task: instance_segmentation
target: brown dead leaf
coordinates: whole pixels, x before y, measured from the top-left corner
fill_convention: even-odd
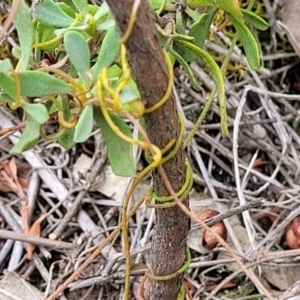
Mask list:
[[[26,189],[28,187],[28,183],[26,179],[19,176],[17,175],[23,175],[28,174],[29,170],[27,164],[23,166],[19,165],[18,167],[16,164],[15,159],[13,156],[10,161],[0,162],[0,191],[5,192],[12,192],[18,195],[20,198],[24,198],[25,196],[22,189]]]
[[[144,295],[144,286],[148,278],[147,276],[141,276],[139,282],[140,280],[140,284],[138,289],[137,292],[138,299],[144,299],[143,293]]]
[[[20,212],[22,217],[23,223],[23,230],[26,235],[29,231],[28,222],[28,212],[26,195],[24,194],[23,189],[28,187],[27,181],[25,178],[21,178],[18,173],[18,167],[13,156],[10,161],[0,162],[0,191],[5,192],[12,192],[18,195],[21,199],[21,207]],[[19,169],[26,175],[25,168]],[[26,168],[28,169],[28,165]]]
[[[28,234],[32,236],[38,237],[40,236],[41,228],[41,224],[42,222],[46,217],[48,215],[44,214],[43,214],[34,222],[30,229]],[[32,260],[33,258],[33,254],[36,247],[36,245],[31,244],[27,244],[27,259]]]
[[[262,157],[258,157],[254,162],[253,167],[255,170],[261,173],[266,175],[269,174],[269,170],[266,165],[266,161],[264,161]]]
[[[22,189],[27,189],[28,187],[28,182],[25,178],[21,177],[18,176],[17,178],[20,185]]]
[[[192,284],[188,281],[184,280],[183,284],[185,289],[185,297],[186,295],[185,299],[189,300],[193,300],[192,294],[190,292],[191,287],[192,289]]]
[[[298,56],[300,57],[300,32],[298,23],[299,21],[300,11],[300,7],[299,0],[283,0],[283,4],[281,12],[282,24],[287,34],[289,41],[293,47]]]
[[[0,191],[5,192],[12,192],[16,194],[18,194],[18,187],[13,180],[7,173],[3,168],[1,171],[0,169]]]

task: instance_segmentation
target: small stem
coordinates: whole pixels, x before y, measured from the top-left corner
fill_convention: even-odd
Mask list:
[[[127,29],[125,33],[122,38],[121,37],[120,43],[123,44],[127,41],[130,36],[136,19],[136,15],[140,4],[141,2],[141,0],[135,0],[134,5],[133,3],[132,11],[130,16],[130,20],[129,20]]]

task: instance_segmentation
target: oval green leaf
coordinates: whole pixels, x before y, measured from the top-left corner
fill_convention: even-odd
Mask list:
[[[133,145],[123,140],[113,132],[106,122],[99,108],[95,107],[94,112],[94,118],[102,133],[107,145],[108,153],[108,158],[110,162],[113,172],[117,175],[125,177],[131,177],[135,176],[135,164],[133,156]],[[122,132],[128,136],[132,136],[130,130],[128,126],[121,118],[114,114],[110,112],[110,116],[115,124],[117,125]]]
[[[195,45],[202,49],[203,49],[204,44],[209,32],[210,27],[213,20],[217,11],[218,10],[214,7],[209,9],[205,18],[202,23],[199,22],[194,25],[194,23],[189,33],[189,36],[195,37]],[[195,59],[194,57],[193,61]]]
[[[20,139],[16,144],[11,150],[10,153],[14,154],[18,154],[28,150],[34,147],[37,143],[39,139],[40,135],[40,124],[33,118],[28,114],[26,114],[26,126],[24,131]]]
[[[20,58],[21,60],[21,51],[20,47],[16,47],[18,46],[12,48],[12,55],[19,60]]]
[[[108,30],[113,28],[117,25],[116,24],[114,19],[108,19],[104,21],[97,25],[97,30],[100,31],[100,30],[103,31],[108,31]]]
[[[11,69],[12,71],[13,67],[10,60],[7,58],[3,60],[0,60],[0,73],[2,73],[7,74]]]
[[[15,99],[16,97],[16,83],[14,79],[10,76],[6,74],[2,73],[0,73],[0,86],[4,91],[10,98]]]
[[[51,0],[45,0],[41,1],[38,1],[35,6],[35,18],[39,21],[45,25],[49,26],[60,27],[69,27],[74,21],[74,19],[69,16],[55,3]]]
[[[131,102],[135,100],[140,98],[140,94],[135,83],[131,77],[128,82],[122,90],[121,89],[120,96],[120,100],[122,104],[130,103]]]
[[[74,19],[76,18],[76,14],[77,12],[71,0],[63,0],[66,2],[58,2],[56,3],[63,11],[64,12],[70,17]]]
[[[103,40],[97,60],[97,61],[93,70],[93,77],[94,81],[96,80],[100,72],[103,67],[108,67],[119,57],[120,49],[120,35],[118,29],[115,27],[107,31],[107,32]]]
[[[251,24],[256,28],[263,31],[267,30],[269,28],[269,24],[266,21],[256,14],[250,11],[243,9],[241,9],[243,15],[243,19]]]
[[[30,59],[32,50],[33,40],[33,29],[32,22],[30,14],[29,9],[24,0],[22,0],[18,11],[15,17],[14,22],[17,30],[21,51],[21,61],[19,70],[22,71],[26,70],[28,66]],[[15,2],[14,0],[13,5],[14,7]]]
[[[214,6],[215,4],[215,0],[188,0],[185,2],[189,5],[188,6],[194,9],[202,6]]]
[[[58,139],[59,144],[65,148],[67,149],[71,149],[75,144],[74,139],[75,128],[68,128]],[[67,98],[63,98],[59,96],[57,98],[58,102],[62,104],[63,114],[63,116],[65,120],[69,120],[71,115],[71,111],[69,105],[68,99]],[[64,129],[62,128],[64,127],[60,126],[60,130]]]
[[[21,83],[21,95],[28,97],[40,97],[55,94],[72,94],[72,88],[65,82],[46,73],[41,72],[37,71],[26,71],[19,74],[19,78]]]
[[[228,14],[228,16],[235,28],[237,33],[239,36],[243,44],[247,59],[250,66],[253,70],[257,70],[260,69],[260,54],[258,46],[256,41],[253,35],[246,25],[244,24],[242,20],[238,19],[233,16]]]
[[[164,0],[148,0],[149,5],[151,9],[155,10],[155,11],[160,9],[162,5],[167,1]]]
[[[65,48],[70,59],[72,63],[78,72],[80,76],[83,80],[86,86],[90,85],[91,78],[87,75],[90,71],[90,54],[89,47],[84,37],[79,33],[75,31],[67,31],[64,36]]]
[[[186,1],[188,5],[188,6],[192,8],[196,8],[202,6],[211,6],[222,9],[223,10],[233,15],[238,18],[242,18],[242,13],[239,7],[239,3],[238,0],[225,0],[227,1],[221,0],[188,0]]]
[[[203,14],[204,16],[201,20],[192,24],[191,29],[188,35],[191,37],[194,37],[195,41],[194,44],[200,48],[203,48],[205,40],[206,39],[209,32],[210,26],[215,15],[217,11],[217,9],[213,7],[208,10],[207,14]],[[193,61],[197,58],[197,55],[193,52],[188,49],[175,41],[173,45],[174,49],[187,63]]]
[[[242,13],[239,6],[239,1],[237,0],[225,0],[227,1],[221,0],[216,0],[216,6],[236,17],[236,18],[240,18],[242,17]]]
[[[48,114],[47,110],[45,106],[39,103],[31,103],[23,102],[21,106],[25,110],[27,114],[31,116],[37,123],[42,124],[46,123],[49,117]]]
[[[96,16],[94,15],[99,11],[100,7],[95,5],[89,4],[88,5],[88,13],[92,15],[92,16]]]
[[[76,7],[79,12],[85,17],[87,13],[88,9],[88,8],[87,4],[88,5],[86,0],[72,0],[72,1]]]
[[[39,22],[37,26],[38,41],[36,42],[41,43],[43,43],[51,40],[57,37],[55,33],[55,27],[45,25]],[[40,49],[43,50],[53,53],[54,53],[56,48],[59,46],[60,42],[59,40],[48,45],[40,46]]]
[[[0,99],[4,101],[12,103],[13,101],[14,103],[14,99],[9,96],[6,92],[0,92]]]
[[[77,143],[82,143],[86,141],[89,137],[92,131],[93,125],[93,106],[91,105],[87,105],[80,116],[77,124],[75,128],[74,141]]]
[[[100,7],[96,13],[94,14],[94,18],[96,22],[101,22],[105,20],[109,14],[110,13],[110,9],[107,3],[105,1]]]

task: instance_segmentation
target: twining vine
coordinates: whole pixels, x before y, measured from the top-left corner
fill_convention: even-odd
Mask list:
[[[201,220],[191,214],[183,203],[192,187],[192,171],[188,161],[184,158],[184,180],[175,192],[165,171],[163,166],[177,155],[188,143],[201,124],[211,105],[214,92],[218,92],[220,107],[221,127],[223,135],[228,135],[223,74],[216,63],[207,52],[202,49],[211,23],[217,11],[216,6],[223,10],[236,29],[236,36],[242,40],[249,64],[254,69],[258,69],[260,65],[258,46],[252,34],[244,22],[249,22],[258,29],[265,30],[268,24],[250,11],[240,9],[236,1],[228,1],[225,5],[221,0],[209,1],[194,0],[186,1],[148,1],[158,18],[165,11],[175,11],[175,31],[168,33],[157,27],[161,40],[168,77],[165,93],[151,105],[145,105],[138,89],[142,86],[138,83],[146,78],[133,78],[127,59],[127,47],[131,47],[130,43],[139,13],[139,7],[144,4],[143,0],[133,1],[132,8],[121,38],[117,30],[107,4],[103,4],[100,8],[88,5],[86,1],[72,0],[77,11],[72,10],[66,3],[56,3],[51,0],[38,1],[35,7],[35,17],[33,21],[24,1],[15,6],[16,17],[14,21],[19,35],[21,49],[15,49],[15,55],[19,60],[15,68],[8,59],[0,62],[0,74],[1,100],[5,101],[12,110],[22,108],[26,115],[26,126],[21,139],[12,150],[14,154],[33,148],[41,137],[48,140],[58,139],[63,146],[70,148],[77,142],[84,142],[89,136],[93,127],[93,118],[107,136],[115,135],[114,139],[122,149],[126,147],[128,156],[134,143],[144,150],[149,165],[136,176],[125,198],[122,213],[122,221],[109,236],[106,240],[47,300],[54,299],[91,263],[122,229],[126,259],[125,292],[125,299],[129,299],[130,289],[130,255],[127,222],[144,201],[148,206],[159,210],[179,206],[185,214],[200,223],[206,230],[211,231]],[[216,86],[205,106],[195,126],[187,139],[183,142],[184,126],[182,118],[178,114],[179,126],[179,133],[176,139],[172,139],[164,146],[160,147],[151,142],[146,132],[137,120],[148,115],[161,109],[171,97],[173,81],[173,65],[175,58],[179,61],[189,76],[195,88],[200,88],[188,63],[196,57],[200,57],[211,73]],[[156,169],[168,195],[158,195],[153,187],[128,213],[129,201],[134,190],[144,176]],[[146,277],[155,281],[166,281],[182,275],[189,265],[191,256],[187,247],[184,262],[180,268],[170,274],[158,276],[147,270]],[[42,51],[54,52],[62,42],[65,47],[65,57],[59,56],[56,65],[41,66],[40,56]],[[91,69],[90,64],[93,55],[90,51],[89,44],[95,42],[98,30],[106,32],[95,65]],[[111,163],[116,173],[125,176],[133,176],[135,171],[131,164],[129,172],[115,163],[122,154],[109,152]],[[43,125],[54,116],[60,125],[58,132],[49,136],[44,132]],[[138,129],[142,139],[133,139],[124,119],[130,120]],[[219,242],[224,246],[251,279],[249,272],[224,241],[216,234]],[[189,35],[183,20],[188,15],[193,22]],[[201,14],[194,9],[202,5],[211,6],[207,13]],[[69,74],[61,69],[69,60],[73,67]],[[179,294],[180,300],[185,298],[185,289],[182,285]],[[112,11],[118,5],[109,0]],[[259,287],[269,296],[260,283],[256,282]],[[30,103],[29,98],[36,98],[35,103]],[[139,91],[144,95],[150,91]],[[116,21],[120,17],[115,14]],[[114,63],[119,59],[119,64]]]

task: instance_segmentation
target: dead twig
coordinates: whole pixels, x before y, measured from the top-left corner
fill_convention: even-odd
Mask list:
[[[40,237],[37,237],[17,232],[13,231],[6,230],[0,229],[0,238],[8,240],[13,240],[20,241],[32,244],[39,246],[49,247],[49,248],[58,250],[69,249],[73,249],[77,246],[76,245],[69,243],[61,241],[55,241],[48,239]]]

